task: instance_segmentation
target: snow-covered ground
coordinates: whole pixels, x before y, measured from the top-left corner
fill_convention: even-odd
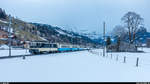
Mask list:
[[[25,61],[21,58],[7,59],[0,60],[0,81],[23,82],[74,82],[146,82],[150,81],[149,75],[150,73],[150,65],[148,64],[150,61],[150,49],[145,49],[143,50],[147,52],[143,53],[112,53],[112,58],[111,60],[111,55],[110,53],[105,56],[107,57],[103,57],[101,54],[102,50],[101,49],[93,50],[93,53],[86,51],[73,52],[65,53],[61,53],[45,55],[38,56],[32,57],[26,57]],[[137,57],[139,57],[139,67],[135,66]],[[123,63],[123,57],[127,55],[127,63]],[[116,58],[118,54],[118,61],[116,61]]]
[[[13,49],[11,50],[11,54],[12,56],[19,55],[26,55],[31,54],[27,51],[29,50],[23,49]],[[0,57],[7,56],[9,55],[9,50],[0,50]]]
[[[11,54],[12,56],[19,55],[26,55],[30,54],[29,51],[30,50],[18,48],[11,48]],[[0,57],[7,56],[9,55],[9,47],[6,45],[0,45]]]

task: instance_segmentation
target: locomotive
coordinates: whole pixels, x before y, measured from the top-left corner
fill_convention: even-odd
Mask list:
[[[29,52],[33,54],[37,54],[50,53],[66,52],[79,51],[86,50],[86,48],[82,48],[78,45],[64,44],[55,43],[43,42],[30,42],[29,45]]]

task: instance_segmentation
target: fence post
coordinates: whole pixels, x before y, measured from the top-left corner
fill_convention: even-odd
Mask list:
[[[25,56],[23,56],[23,60],[25,60]]]
[[[111,60],[112,58],[112,52],[111,54]]]
[[[106,51],[106,59],[108,57],[108,53]]]
[[[117,62],[118,60],[118,54],[116,60]]]
[[[136,63],[136,67],[140,66],[139,65],[139,58],[138,56]]]
[[[126,56],[124,56],[124,63],[126,63]]]

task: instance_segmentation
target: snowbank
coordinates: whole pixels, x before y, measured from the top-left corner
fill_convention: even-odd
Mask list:
[[[9,49],[9,46],[5,45],[1,45],[0,48],[0,50],[4,50]]]
[[[150,52],[144,53],[112,53],[112,60],[111,57],[111,53],[107,54],[109,55],[105,57],[102,56],[102,51],[103,50],[99,49],[97,50],[93,50],[98,53],[93,53],[86,51],[75,52],[63,53],[44,55],[32,57],[26,57],[25,61],[21,58],[17,58],[11,59],[0,60],[0,67],[1,65],[0,74],[0,81],[23,82],[74,82],[143,82],[150,81],[149,76],[150,72],[150,66],[144,64],[144,63],[149,63],[150,61],[146,61],[146,60],[150,59],[149,55],[150,53]],[[140,60],[139,67],[135,66],[136,59],[133,58],[140,57]],[[127,56],[127,61],[128,62],[124,63],[122,58],[123,56]],[[119,56],[118,61],[116,61],[116,56]],[[150,49],[146,49],[147,51],[150,50]]]
[[[12,51],[11,49],[11,54],[12,56],[19,55],[26,55],[30,54],[29,51],[30,50],[22,49],[13,49]],[[0,57],[7,56],[9,56],[9,50],[0,50]]]

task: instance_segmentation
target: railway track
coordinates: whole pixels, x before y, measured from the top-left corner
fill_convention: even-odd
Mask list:
[[[45,54],[37,54],[33,55],[35,54],[23,55],[18,55],[10,56],[6,56],[0,57],[0,61],[2,59],[6,59],[19,58],[23,57],[27,57],[31,56],[29,57],[34,56],[46,55],[53,54],[57,54],[55,53],[49,53]]]
[[[20,55],[8,56],[4,56],[0,57],[0,61],[2,59],[9,59],[16,58],[20,58],[23,57],[21,58],[26,57],[39,56],[43,55],[41,56],[45,55],[56,54],[58,53],[45,53],[43,54],[34,54],[24,55]],[[67,52],[63,52],[64,53],[69,53]],[[75,51],[73,52],[78,52],[76,51]],[[61,53],[62,53],[62,52],[61,52]]]

